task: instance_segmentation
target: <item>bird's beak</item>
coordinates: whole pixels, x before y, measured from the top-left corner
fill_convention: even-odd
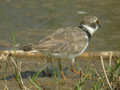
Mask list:
[[[101,28],[101,26],[102,25],[98,24],[99,28]]]
[[[101,28],[101,26],[99,22],[100,21],[96,21],[97,25],[98,23],[99,28]]]

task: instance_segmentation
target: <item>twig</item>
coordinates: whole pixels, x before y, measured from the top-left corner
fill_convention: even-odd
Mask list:
[[[101,55],[100,57],[101,63],[104,73],[106,79],[109,86],[111,90],[113,90],[113,89],[108,78],[104,65],[103,57]]]
[[[109,65],[111,68],[112,63],[112,59],[113,53],[111,51],[109,59]]]
[[[5,79],[5,83],[3,83],[4,87],[4,90],[9,90],[7,85],[7,81]]]
[[[18,76],[18,81],[19,85],[21,88],[22,89],[27,90],[31,90],[25,86],[23,82],[22,77],[20,71],[21,73],[21,66],[22,62],[20,62],[19,67],[16,62],[12,56],[10,56],[10,58],[15,67],[16,71],[16,73]]]
[[[4,56],[3,55],[3,54],[6,55],[10,53],[11,53],[12,56],[19,58],[39,58],[35,60],[38,60],[41,61],[39,60],[43,61],[47,58],[48,60],[48,57],[44,54],[40,52],[25,51],[19,50],[13,51],[15,50],[2,50],[4,51],[0,50],[0,61],[3,61]],[[88,58],[86,59],[91,60],[93,58],[97,60],[99,59],[99,56],[103,56],[104,58],[108,59],[112,52],[112,57],[120,57],[120,51],[102,51],[100,52],[85,52],[81,55],[77,57],[79,61],[80,60],[82,60],[79,58],[86,58],[84,59]],[[56,60],[58,59],[54,59],[54,61]],[[25,59],[28,60],[30,59]]]

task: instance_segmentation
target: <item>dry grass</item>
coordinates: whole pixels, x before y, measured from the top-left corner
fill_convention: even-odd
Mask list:
[[[110,55],[110,60],[108,60],[108,63],[104,63],[102,55],[101,58],[100,56],[102,68],[101,72],[97,71],[97,69],[93,68],[89,68],[89,66],[85,69],[88,69],[87,72],[82,69],[80,68],[82,67],[78,67],[79,65],[77,67],[78,69],[83,71],[84,73],[84,75],[80,76],[77,75],[76,78],[73,74],[72,76],[72,72],[70,73],[73,78],[69,77],[65,80],[64,81],[61,77],[61,73],[59,72],[51,77],[43,77],[45,78],[39,77],[39,75],[41,72],[43,73],[45,67],[40,70],[32,77],[28,79],[23,79],[22,74],[21,76],[22,68],[22,62],[18,62],[17,59],[16,59],[9,54],[9,55],[4,56],[3,54],[2,56],[5,62],[11,65],[12,65],[12,72],[10,73],[15,73],[15,78],[10,78],[13,80],[6,80],[6,77],[8,76],[5,75],[2,76],[7,76],[4,78],[5,79],[0,81],[0,82],[4,90],[8,90],[11,89],[16,90],[16,89],[13,88],[17,88],[17,90],[52,90],[84,90],[90,87],[91,89],[88,90],[119,90],[120,88],[120,59],[113,60],[115,61],[113,63],[112,58]],[[7,70],[10,70],[10,68],[8,65],[9,69]],[[3,68],[4,70],[2,71],[5,71],[5,68]],[[9,59],[9,63],[7,62]],[[7,74],[8,75],[9,77],[9,74]],[[69,74],[68,72],[67,74]],[[11,63],[13,64],[10,64]],[[89,85],[90,84],[92,85]]]

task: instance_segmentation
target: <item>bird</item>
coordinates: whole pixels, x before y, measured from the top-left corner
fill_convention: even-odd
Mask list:
[[[30,45],[29,47],[25,46],[22,49],[25,51],[31,50],[29,51],[35,50],[39,52],[46,53],[44,54],[49,54],[53,56],[63,58],[67,58],[72,60],[72,67],[74,66],[75,60],[76,57],[81,55],[87,48],[91,39],[94,34],[101,26],[97,17],[95,16],[85,16],[81,21],[79,25],[75,27],[71,27],[61,28],[57,29],[54,33],[51,34],[39,41],[39,43],[34,45]]]

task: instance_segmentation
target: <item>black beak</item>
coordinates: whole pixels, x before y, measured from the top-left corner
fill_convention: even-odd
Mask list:
[[[96,22],[99,28],[101,28],[101,25],[98,20]]]
[[[98,24],[99,28],[101,28],[101,26],[102,25]]]

